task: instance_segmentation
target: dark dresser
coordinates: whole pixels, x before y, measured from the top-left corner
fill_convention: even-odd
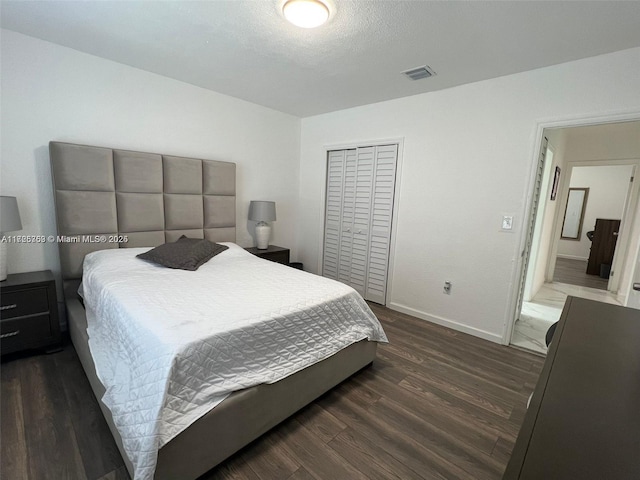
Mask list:
[[[632,309],[579,298],[568,297],[541,374],[537,384],[503,479],[540,480],[552,479],[583,480],[621,480],[640,479],[640,310]]]
[[[604,264],[611,268],[615,251],[618,235],[620,228],[621,221],[616,219],[602,219],[598,218],[596,221],[587,267],[586,274],[597,275],[602,275],[601,266]],[[607,275],[602,278],[609,278]]]
[[[41,271],[8,275],[7,279],[0,283],[1,308],[0,313],[0,353],[3,355],[29,349],[45,349],[54,350],[59,348],[61,340],[56,291],[55,280],[51,271]]]
[[[273,245],[269,245],[267,249],[259,249],[255,247],[246,248],[247,251],[257,256],[268,260],[286,265],[289,265],[290,261],[290,249]]]

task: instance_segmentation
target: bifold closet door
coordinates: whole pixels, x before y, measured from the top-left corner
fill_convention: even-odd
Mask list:
[[[339,254],[344,192],[344,173],[346,150],[341,151],[329,151],[328,160],[326,194],[325,228],[324,239],[323,266],[323,276],[338,280]],[[355,156],[355,150],[353,152]]]
[[[349,284],[368,300],[384,304],[386,300],[386,289],[397,155],[397,145],[367,147],[329,152],[328,162],[323,275]]]
[[[353,244],[354,237],[353,232],[353,225],[355,217],[356,201],[356,187],[357,181],[356,168],[357,156],[356,149],[344,150],[343,192],[339,239],[340,241],[338,271],[338,280],[352,286],[362,295],[364,292],[364,281],[354,282],[352,278]]]
[[[375,161],[373,176],[373,189],[369,236],[369,249],[365,290],[365,299],[382,304],[386,304],[386,295],[391,234],[397,158],[397,145],[388,145],[375,147],[374,157]]]

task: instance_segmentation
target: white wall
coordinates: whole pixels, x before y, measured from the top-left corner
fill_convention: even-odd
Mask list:
[[[587,260],[590,252],[591,242],[586,236],[586,232],[594,229],[596,218],[613,219],[621,219],[629,187],[629,182],[633,168],[630,164],[623,166],[592,166],[574,167],[571,173],[570,188],[589,188],[581,235],[578,240],[568,240],[560,239],[558,249],[558,256]]]
[[[301,137],[300,202],[301,214],[298,231],[298,244],[301,260],[309,267],[319,267],[323,208],[322,200],[325,177],[325,146],[396,137],[404,137],[404,146],[392,277],[389,306],[496,341],[501,341],[507,324],[512,322],[513,296],[517,283],[523,215],[539,138],[537,134],[539,125],[578,118],[597,117],[614,112],[635,112],[640,119],[640,48],[629,50],[426,94],[414,96],[303,119]],[[511,234],[499,231],[502,214],[515,214],[515,228]],[[444,280],[454,283],[451,296],[441,294]]]
[[[637,158],[640,153],[640,121],[628,121],[599,125],[584,126],[566,129],[566,154],[568,162],[575,162],[632,159]]]
[[[248,204],[251,199],[276,201],[278,221],[274,222],[271,243],[291,247],[294,259],[297,216],[300,122],[298,118],[217,93],[2,29],[1,64],[2,74],[1,123],[2,139],[0,173],[0,187],[3,195],[17,196],[23,225],[22,234],[47,235],[56,233],[48,150],[48,143],[53,140],[237,162],[237,242],[245,247],[254,244],[247,223]],[[47,269],[59,271],[58,250],[55,244],[32,245],[9,245],[9,273]]]

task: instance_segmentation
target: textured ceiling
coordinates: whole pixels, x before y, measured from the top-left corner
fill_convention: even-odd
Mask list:
[[[279,10],[283,0],[143,1],[1,1],[2,27],[302,117],[426,92],[629,48],[640,46],[640,1],[535,1],[486,2],[482,1],[332,1],[333,11],[330,21],[319,29],[305,30],[286,23]],[[412,82],[398,72],[427,63],[438,73],[433,78]]]

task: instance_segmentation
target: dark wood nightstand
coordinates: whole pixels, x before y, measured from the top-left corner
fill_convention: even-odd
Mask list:
[[[273,245],[269,245],[267,249],[259,249],[256,247],[246,248],[247,251],[257,256],[268,260],[286,265],[289,265],[290,261],[290,249]]]
[[[55,281],[52,271],[43,271],[8,275],[7,279],[0,283],[1,308],[0,313],[0,353],[3,355],[29,349],[45,348],[51,350],[57,350],[60,346],[61,340]]]

